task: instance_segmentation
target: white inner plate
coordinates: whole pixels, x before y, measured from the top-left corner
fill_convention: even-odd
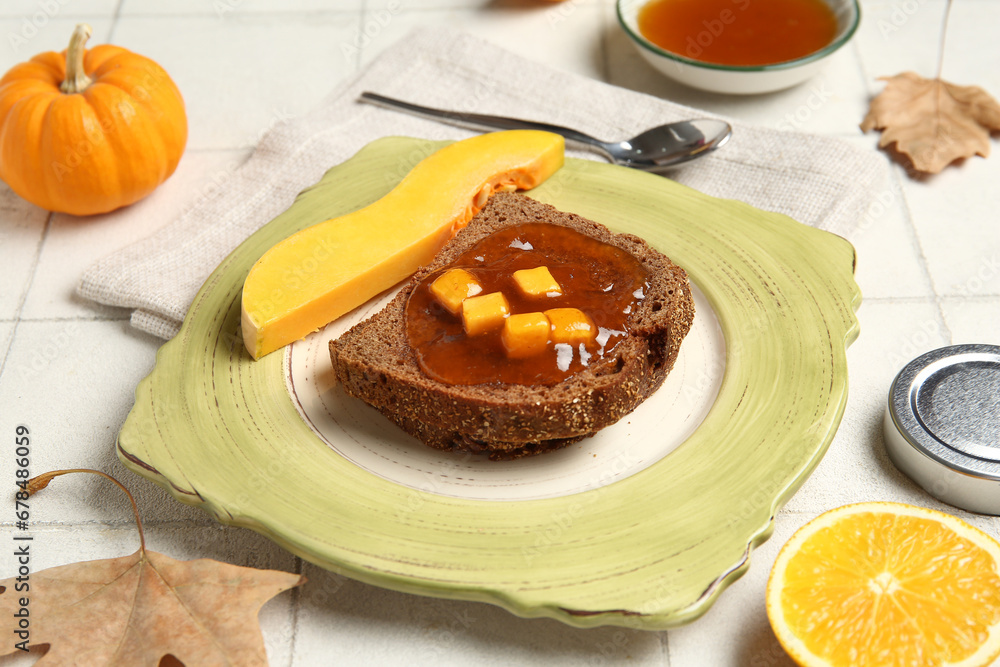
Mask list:
[[[394,296],[394,291],[374,300],[287,348],[284,364],[288,390],[302,417],[323,441],[345,458],[373,474],[417,490],[471,500],[527,500],[562,496],[597,488],[635,474],[669,454],[699,426],[715,402],[724,373],[725,341],[716,315],[702,291],[692,284],[696,313],[691,330],[683,342],[676,364],[659,390],[625,418],[591,437],[556,451],[512,461],[490,461],[483,455],[444,452],[426,446],[407,434],[362,401],[346,395],[334,377],[327,343],[380,309]]]

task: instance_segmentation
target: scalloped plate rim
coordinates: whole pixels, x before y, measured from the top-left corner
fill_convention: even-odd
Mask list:
[[[553,617],[575,626],[588,627],[607,624],[632,625],[627,619],[636,617],[653,622],[650,626],[641,621],[636,627],[671,627],[694,619],[706,611],[721,592],[747,569],[753,549],[768,538],[773,530],[774,518],[778,508],[797,490],[819,462],[831,443],[846,406],[846,362],[844,368],[844,389],[829,431],[815,449],[806,465],[782,488],[774,490],[768,520],[751,532],[742,557],[717,576],[697,598],[684,607],[670,613],[666,618],[640,614],[631,610],[591,610],[575,611],[566,606],[526,604],[508,591],[473,587],[453,582],[448,584],[398,575],[368,567],[356,567],[351,563],[327,560],[289,540],[266,523],[250,516],[231,513],[225,506],[178,486],[149,463],[130,453],[121,441],[121,435],[127,432],[128,420],[122,430],[116,443],[120,458],[127,467],[159,484],[180,502],[201,507],[221,522],[250,528],[265,535],[288,550],[312,562],[368,583],[405,591],[438,597],[483,601],[499,604],[516,614],[527,617]],[[185,321],[179,334],[157,351],[155,369],[141,381],[136,391],[137,398],[150,387],[157,369],[175,346],[181,346],[197,318],[190,316]],[[858,336],[858,325],[853,313],[860,301],[860,293],[853,281],[853,248],[851,248],[851,290],[849,302],[852,323],[844,329],[841,341],[844,349]],[[195,299],[196,304],[204,291],[213,289],[214,272]],[[624,169],[605,165],[587,163],[586,169]],[[370,146],[399,138],[390,138],[373,142]],[[848,241],[835,237],[849,247]],[[349,161],[333,169],[350,165]],[[776,214],[767,214],[779,218],[785,218]],[[582,493],[597,493],[598,489]],[[567,161],[572,164],[584,161]]]

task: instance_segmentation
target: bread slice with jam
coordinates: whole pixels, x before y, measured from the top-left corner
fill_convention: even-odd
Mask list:
[[[358,324],[329,344],[335,375],[347,393],[367,403],[424,444],[438,449],[486,453],[495,459],[515,458],[556,449],[580,440],[620,420],[660,387],[676,360],[679,348],[693,321],[694,305],[686,272],[636,235],[613,233],[602,225],[516,193],[499,193],[440,251],[431,264],[420,269],[381,312]],[[433,279],[450,268],[461,267],[481,276],[498,275],[495,267],[518,261],[552,264],[552,274],[575,289],[566,294],[550,292],[538,302],[518,298],[513,283],[495,283],[512,298],[512,312],[576,305],[575,298],[594,314],[598,343],[574,346],[549,343],[545,352],[525,358],[504,358],[499,336],[463,336],[460,315],[436,306],[425,294]],[[571,253],[576,244],[551,241],[554,257],[539,261],[547,240],[581,236],[587,238],[587,248],[605,246],[609,257],[625,258],[642,273],[639,289],[627,283],[619,266],[602,267],[589,255],[575,266]],[[601,324],[604,310],[620,313],[618,324]],[[537,253],[524,261],[519,251],[526,248]],[[619,299],[606,309],[602,294]],[[575,355],[568,364],[563,352]]]

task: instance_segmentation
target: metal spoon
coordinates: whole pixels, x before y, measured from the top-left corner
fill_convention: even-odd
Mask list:
[[[618,142],[605,142],[574,130],[550,124],[488,115],[439,110],[402,101],[369,92],[361,92],[360,99],[380,106],[406,111],[415,115],[479,131],[486,130],[529,129],[549,131],[564,136],[568,141],[587,146],[594,149],[616,164],[651,172],[659,172],[704,155],[724,145],[732,134],[732,127],[724,121],[712,119],[697,119],[676,122],[652,128],[630,139]]]

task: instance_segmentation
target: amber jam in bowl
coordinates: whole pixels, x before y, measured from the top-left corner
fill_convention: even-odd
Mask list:
[[[685,85],[714,92],[737,94],[752,94],[770,92],[794,86],[813,76],[824,66],[831,55],[850,40],[860,23],[859,0],[617,0],[618,21],[644,59],[665,75]]]

